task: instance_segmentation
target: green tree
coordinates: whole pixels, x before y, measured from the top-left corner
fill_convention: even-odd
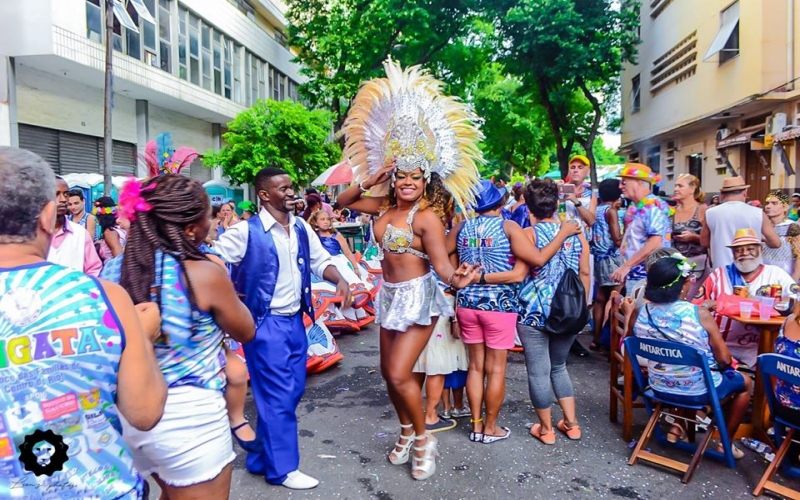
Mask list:
[[[495,5],[509,49],[507,55],[508,68],[521,77],[527,88],[538,94],[540,104],[544,107],[554,139],[557,159],[563,176],[566,172],[568,159],[575,144],[581,145],[594,165],[593,145],[598,135],[605,110],[604,102],[618,91],[618,77],[625,62],[635,60],[638,37],[635,29],[638,25],[638,2],[631,0],[498,0]],[[596,170],[592,168],[592,180],[596,183]]]
[[[339,129],[360,83],[366,79],[383,76],[382,62],[390,55],[404,66],[422,64],[448,83],[449,91],[463,97],[470,82],[482,71],[485,60],[496,50],[495,26],[483,17],[484,4],[493,0],[427,0],[423,2],[404,0],[288,0],[289,43],[298,51],[297,61],[303,65],[301,71],[310,81],[300,85],[300,92],[313,106],[330,108],[334,113],[335,130]]]
[[[331,165],[340,160],[341,152],[338,143],[327,141],[331,131],[331,113],[320,110],[309,110],[301,104],[290,101],[276,101],[269,99],[265,101],[259,101],[249,109],[242,112],[232,121],[228,123],[228,131],[222,135],[225,146],[218,151],[210,150],[203,155],[203,163],[208,167],[221,166],[225,176],[236,184],[251,183],[259,170],[268,166],[275,166],[286,170],[295,182],[303,186],[307,184]]]
[[[536,174],[542,169],[547,170],[548,166],[546,161],[553,146],[553,138],[548,126],[544,108],[538,104],[537,97],[525,91],[521,82],[518,78],[504,74],[502,68],[497,62],[486,69],[477,83],[474,93],[473,102],[476,112],[484,121],[482,128],[485,138],[482,145],[485,156],[501,171],[511,176],[514,172]]]
[[[625,158],[616,154],[615,151],[605,146],[602,137],[598,137],[594,142],[592,151],[595,163],[598,165],[616,165],[625,163]]]

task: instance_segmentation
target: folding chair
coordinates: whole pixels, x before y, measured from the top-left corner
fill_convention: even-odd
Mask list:
[[[706,392],[707,400],[696,404],[677,404],[673,401],[662,399],[649,387],[646,377],[641,370],[631,369],[638,387],[641,391],[645,406],[650,418],[629,460],[628,465],[635,465],[639,459],[684,473],[681,480],[684,484],[690,481],[704,454],[714,458],[721,458],[731,468],[735,468],[735,461],[732,451],[732,443],[725,424],[720,401],[715,390]],[[700,445],[678,442],[672,446],[693,452],[691,460],[688,464],[645,450],[647,444],[654,432],[660,444],[667,445],[668,441],[658,425],[660,417],[667,414],[664,408],[678,407],[696,411],[702,409],[707,405],[712,408],[711,423]],[[702,372],[706,387],[714,387],[711,372],[705,355],[699,350],[693,347],[670,341],[648,339],[636,337],[628,337],[624,342],[629,364],[639,356],[653,362],[671,365],[683,365],[699,368]],[[715,429],[719,430],[720,440],[724,450],[724,455],[707,448]],[[670,416],[696,423],[695,419],[689,419],[676,415]]]
[[[767,468],[753,492],[753,495],[758,496],[765,490],[787,498],[800,499],[800,492],[774,482],[772,480],[790,448],[796,430],[800,430],[800,418],[790,418],[791,410],[782,406],[777,400],[773,386],[773,378],[784,382],[788,384],[800,386],[800,360],[777,354],[763,354],[758,357],[758,368],[761,372],[764,390],[771,414],[774,418],[775,440],[779,447],[772,462]],[[795,468],[784,466],[782,471],[795,477],[799,471]],[[795,411],[800,417],[800,411]]]
[[[610,369],[609,392],[610,399],[609,410],[609,418],[612,423],[618,423],[618,411],[619,403],[622,402],[623,428],[623,438],[626,443],[632,439],[633,416],[633,408],[644,408],[644,404],[637,400],[634,387],[634,379],[632,373],[632,364],[627,362],[628,355],[620,352],[620,343],[630,328],[630,321],[632,313],[625,314],[621,311],[621,306],[624,296],[615,291],[610,296],[611,305],[610,316],[611,329],[609,359],[611,365]],[[620,376],[624,379],[621,388],[618,381]],[[633,369],[638,369],[638,365]]]

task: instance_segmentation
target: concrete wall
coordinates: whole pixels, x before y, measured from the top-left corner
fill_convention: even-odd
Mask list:
[[[638,64],[626,67],[622,76],[622,102],[623,112],[622,145],[642,140],[722,111],[757,94],[768,92],[786,81],[787,69],[787,0],[739,0],[740,12],[740,54],[720,65],[716,54],[707,61],[702,60],[720,28],[720,12],[732,4],[731,0],[713,0],[691,1],[672,1],[657,18],[651,19],[649,3],[645,2],[641,6],[642,43],[639,47]],[[653,68],[653,61],[695,30],[697,31],[697,65],[696,74],[651,96],[650,90],[650,72]],[[641,74],[641,110],[631,114],[631,80],[636,74]],[[795,66],[800,67],[795,57]]]
[[[201,154],[207,150],[213,148],[212,131],[212,125],[208,122],[177,113],[151,104],[149,108],[149,138],[153,140],[159,133],[170,132],[175,147],[185,146],[194,148]]]
[[[17,65],[17,89],[18,119],[20,123],[67,131],[99,137],[103,137],[103,91],[65,78],[61,78],[23,65]],[[113,139],[136,144],[136,124],[135,101],[116,94],[112,125]]]

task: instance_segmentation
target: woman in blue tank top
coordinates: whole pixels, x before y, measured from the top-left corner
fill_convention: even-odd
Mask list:
[[[0,372],[0,451],[0,498],[130,500],[143,498],[146,483],[133,466],[133,454],[122,438],[121,418],[126,419],[130,426],[147,431],[161,419],[167,389],[156,362],[151,341],[158,331],[158,318],[154,304],[141,304],[139,316],[122,287],[46,261],[56,212],[53,193],[57,190],[51,167],[32,152],[0,146],[0,270]],[[150,339],[144,336],[140,324],[145,326]]]
[[[120,283],[128,290],[135,303],[151,301],[157,303],[161,311],[161,334],[155,341],[156,356],[169,388],[164,415],[156,427],[146,433],[125,427],[125,439],[134,450],[135,465],[143,473],[151,473],[167,496],[188,495],[198,498],[227,498],[230,490],[231,462],[235,459],[223,391],[225,386],[225,354],[222,346],[224,329],[235,341],[248,342],[254,337],[255,329],[251,314],[238,298],[226,271],[199,249],[210,229],[210,206],[207,194],[198,181],[179,175],[169,174],[145,180],[140,185],[131,180],[120,195],[120,211],[132,222],[121,267]]]

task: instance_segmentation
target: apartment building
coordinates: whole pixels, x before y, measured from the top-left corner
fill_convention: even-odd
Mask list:
[[[219,147],[226,123],[259,99],[298,99],[297,86],[302,80],[286,41],[286,6],[278,0],[114,0],[113,58],[115,95],[113,104],[114,174],[146,175],[146,168],[138,158],[148,141],[163,132],[171,132],[175,146],[190,146],[201,152]],[[105,60],[105,0],[4,0],[0,22],[0,145],[13,145],[30,149],[44,157],[59,174],[100,172],[103,158],[103,95]],[[220,172],[204,168],[198,160],[191,168],[190,175],[202,182],[220,178]]]
[[[796,142],[800,131],[800,55],[796,49],[797,28],[800,24],[800,6],[796,0],[643,0],[640,9],[640,44],[637,64],[628,64],[621,75],[623,124],[620,150],[629,160],[647,164],[661,173],[664,183],[662,189],[670,193],[678,174],[690,173],[700,177],[705,192],[717,192],[724,177],[736,173],[744,176],[751,187],[750,198],[763,200],[769,189],[795,190],[798,186],[796,172],[800,157]]]

